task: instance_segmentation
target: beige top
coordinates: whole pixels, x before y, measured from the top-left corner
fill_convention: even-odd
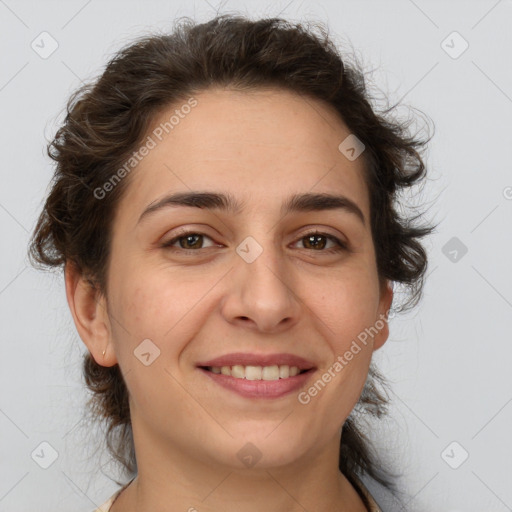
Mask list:
[[[362,482],[358,478],[358,486],[363,494],[366,498],[368,500],[369,512],[382,512],[381,508],[380,508]],[[119,495],[133,480],[133,479],[126,484],[113,494],[107,501],[93,512],[109,512],[111,507],[115,500]]]

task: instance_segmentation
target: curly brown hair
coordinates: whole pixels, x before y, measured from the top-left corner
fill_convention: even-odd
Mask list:
[[[399,193],[424,181],[427,172],[420,151],[430,140],[410,134],[410,120],[399,121],[391,115],[394,106],[377,113],[372,107],[364,72],[356,63],[349,65],[329,37],[321,22],[309,27],[277,18],[250,20],[240,15],[222,15],[199,25],[188,18],[178,20],[172,33],[145,35],[116,52],[99,78],[80,87],[68,100],[66,118],[47,148],[48,156],[56,162],[52,186],[30,242],[29,255],[31,263],[38,268],[59,267],[72,263],[101,294],[108,296],[106,272],[110,249],[113,216],[129,180],[121,180],[104,199],[98,200],[92,192],[108,181],[130,156],[143,139],[155,115],[168,106],[212,86],[226,86],[243,92],[263,87],[278,87],[324,103],[335,109],[352,134],[364,143],[365,178],[370,196],[371,226],[379,278],[403,285],[408,294],[399,311],[414,307],[421,296],[427,265],[427,255],[420,239],[434,230],[433,226],[416,224],[418,216],[398,213]],[[86,352],[83,363],[85,382],[93,394],[88,404],[95,415],[107,421],[107,447],[125,470],[133,475],[137,470],[131,425],[127,388],[118,365],[103,368]],[[354,476],[366,474],[389,489],[394,489],[392,478],[381,466],[356,414],[352,413],[343,425],[339,463],[340,471],[353,483]],[[386,413],[389,400],[382,391],[387,382],[372,364],[364,390],[356,407],[368,415],[380,417]]]

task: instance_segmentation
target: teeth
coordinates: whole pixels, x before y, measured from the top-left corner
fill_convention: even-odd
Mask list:
[[[265,380],[278,380],[280,376],[279,370],[279,366],[275,365],[273,366],[263,367],[262,372],[262,379]]]
[[[256,366],[249,366],[245,367],[245,378],[248,380],[261,380],[262,376],[262,367]]]
[[[245,368],[240,365],[236,365],[231,368],[231,369],[230,373],[226,374],[232,376],[236,378],[245,378]],[[223,367],[225,368],[229,371],[230,367]]]
[[[265,380],[269,381],[282,379],[298,375],[300,372],[299,367],[286,365],[261,366],[251,366],[233,365],[235,366],[211,367],[207,368],[215,374],[220,374],[242,379],[244,378],[248,380]]]
[[[289,376],[291,377],[296,376],[299,372],[299,371],[298,367],[292,367],[294,366],[290,367],[290,371]]]

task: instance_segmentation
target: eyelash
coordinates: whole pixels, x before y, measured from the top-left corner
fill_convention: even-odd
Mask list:
[[[296,241],[298,241],[311,236],[322,236],[333,242],[338,246],[330,249],[324,249],[316,251],[313,249],[303,249],[321,253],[322,252],[331,254],[349,250],[348,245],[336,237],[332,235],[316,230],[305,234]],[[161,244],[160,247],[187,253],[197,253],[202,249],[193,249],[173,248],[172,245],[181,239],[191,235],[200,235],[209,238],[211,241],[211,237],[203,233],[195,231],[184,231],[170,240]]]

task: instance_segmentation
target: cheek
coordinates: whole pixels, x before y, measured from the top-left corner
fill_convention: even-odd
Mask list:
[[[368,271],[368,267],[348,267],[324,283],[323,293],[310,303],[317,317],[321,320],[317,325],[321,328],[329,347],[329,355],[318,377],[322,382],[313,383],[313,388],[305,389],[307,395],[304,399],[318,400],[316,407],[326,410],[318,416],[324,416],[332,428],[338,428],[348,415],[358,400],[365,384],[372,355],[373,335],[375,335],[376,317],[379,295],[378,284],[373,273]],[[313,398],[317,392],[318,398]]]
[[[200,323],[197,316],[208,302],[202,299],[209,288],[215,283],[198,279],[185,279],[172,273],[165,277],[159,272],[149,268],[145,272],[141,264],[135,271],[135,267],[112,281],[113,296],[111,301],[112,309],[111,321],[114,337],[114,343],[119,354],[119,358],[124,360],[126,366],[131,367],[134,350],[145,340],[150,339],[160,350],[159,363],[163,363],[167,366],[175,365],[175,361],[189,340],[193,338]]]
[[[366,268],[348,267],[337,275],[334,275],[324,283],[323,292],[318,299],[313,301],[313,306],[317,314],[328,328],[325,333],[337,355],[344,353],[351,344],[352,340],[365,338],[364,334],[375,324],[379,300],[379,291],[377,278]],[[367,342],[372,342],[369,335]]]

